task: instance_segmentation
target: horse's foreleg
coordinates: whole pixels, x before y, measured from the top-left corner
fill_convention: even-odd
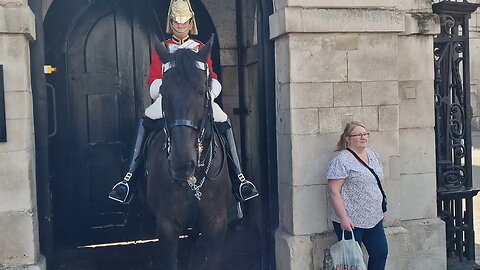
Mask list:
[[[220,270],[221,257],[222,253],[222,249],[227,229],[227,219],[226,214],[220,216],[214,217],[210,217],[208,221],[203,225],[202,236],[203,245],[207,250],[207,270]]]
[[[160,265],[162,270],[177,270],[177,262],[176,258],[178,247],[178,239],[180,233],[174,224],[174,220],[169,220],[157,218],[157,235],[159,239],[159,245],[160,247],[158,256]]]
[[[187,246],[186,248],[188,256],[187,255],[188,261],[188,265],[187,269],[190,270],[195,270],[202,269],[203,266],[204,268],[206,263],[205,256],[204,249],[201,247],[199,247],[197,242],[199,238],[199,231],[196,229],[194,229],[188,233],[188,237],[186,245]]]

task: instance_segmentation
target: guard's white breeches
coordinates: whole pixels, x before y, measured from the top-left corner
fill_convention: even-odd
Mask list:
[[[145,116],[153,120],[157,120],[158,119],[163,118],[162,101],[162,96],[163,95],[159,94],[158,95],[154,103],[153,103],[148,107],[146,108],[145,112]],[[213,117],[215,122],[223,122],[227,121],[228,117],[227,115],[216,102],[212,99],[212,101]]]

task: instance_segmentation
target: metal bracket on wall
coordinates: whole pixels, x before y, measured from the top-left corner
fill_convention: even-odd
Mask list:
[[[3,65],[0,65],[0,142],[7,142],[6,125],[5,104],[5,96],[3,70]]]

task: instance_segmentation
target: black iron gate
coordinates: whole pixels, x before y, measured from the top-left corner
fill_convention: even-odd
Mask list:
[[[473,218],[473,197],[480,191],[472,186],[472,154],[471,127],[472,111],[470,101],[469,24],[470,14],[474,12],[479,5],[464,1],[458,2],[444,1],[433,4],[433,11],[440,16],[441,31],[434,41],[435,75],[435,116],[436,120],[435,129],[436,139],[437,211],[439,216],[446,224],[446,244],[448,265],[448,269],[477,269],[475,262],[475,248]]]

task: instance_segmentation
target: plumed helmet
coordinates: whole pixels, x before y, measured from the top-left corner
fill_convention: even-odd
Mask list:
[[[193,10],[189,1],[190,0],[171,0],[169,8],[167,25],[166,28],[166,32],[170,34],[173,33],[171,25],[169,20],[173,20],[179,23],[184,23],[191,19],[192,21],[192,28],[189,33],[193,35],[198,35],[198,31]]]

